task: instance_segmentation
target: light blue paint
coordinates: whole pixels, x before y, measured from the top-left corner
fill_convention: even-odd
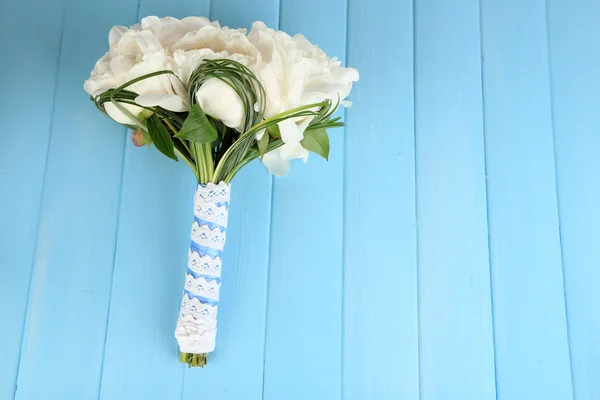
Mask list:
[[[352,99],[356,106],[347,111],[347,121],[345,155],[343,302],[343,394],[345,399],[418,399],[418,334],[415,184],[413,81],[413,1],[376,1],[350,0],[348,4],[347,62],[361,72],[361,80],[353,91]]]
[[[0,74],[3,94],[0,98],[0,114],[2,121],[2,131],[0,135],[0,244],[0,318],[3,328],[0,337],[0,399],[4,400],[13,396],[21,351],[21,344],[34,250],[50,130],[52,123],[53,109],[52,105],[55,96],[62,23],[62,2],[38,4],[37,0],[24,1],[0,1],[0,52],[19,62],[0,62]],[[30,118],[32,102],[48,105],[37,109],[35,119]],[[15,39],[14,30],[16,26],[27,26],[31,28],[22,31],[19,40]],[[23,84],[26,80],[32,86],[29,92],[23,92]],[[24,46],[23,43],[39,43],[40,47]],[[27,157],[17,149],[27,149]],[[34,4],[37,8],[34,13],[30,12]]]
[[[596,310],[600,300],[598,285],[600,281],[600,245],[600,185],[598,179],[600,168],[600,121],[598,117],[598,106],[600,99],[600,54],[596,47],[600,41],[600,26],[597,22],[600,14],[600,3],[592,1],[579,1],[571,3],[552,0],[547,3],[547,18],[549,41],[551,82],[553,105],[554,140],[558,194],[567,316],[570,342],[572,375],[574,394],[575,399],[600,399],[600,315]]]
[[[314,392],[327,399],[340,398],[341,389],[342,287],[343,189],[343,128],[329,131],[331,142],[331,156],[328,162],[313,153],[305,166],[300,160],[294,164],[290,176],[274,180],[270,256],[270,272],[266,339],[264,399],[306,399],[305,388],[308,382]],[[291,34],[301,32],[319,45],[327,52],[343,59],[345,50],[345,0],[333,0],[325,3],[319,0],[309,0],[302,2],[281,2],[280,28]]]
[[[419,289],[420,369],[421,399],[495,399],[494,355],[488,247],[481,75],[481,48],[479,32],[479,8],[477,0],[464,0],[450,3],[444,0],[428,0],[417,3],[415,14],[416,28],[415,72],[416,76],[415,105]]]
[[[552,116],[545,8],[542,0],[524,2],[517,0],[503,2],[484,0],[482,6],[483,81],[490,246],[497,385],[498,399],[570,399],[572,394],[569,351],[565,310],[554,158]]]
[[[101,373],[109,295],[110,291],[117,217],[119,209],[124,138],[124,130],[105,119],[99,119],[96,111],[84,105],[90,97],[81,88],[81,82],[89,73],[89,60],[105,47],[105,38],[89,37],[82,46],[82,37],[87,37],[89,31],[106,30],[116,22],[127,23],[134,18],[135,4],[118,1],[109,1],[101,3],[68,2],[65,10],[55,100],[37,233],[29,239],[36,242],[17,382],[16,399],[44,398],[51,395],[57,398],[91,398],[97,396],[99,378]],[[28,152],[24,149],[12,149],[26,158]],[[131,12],[129,20],[125,17],[129,8]],[[58,379],[70,375],[73,379]]]
[[[0,2],[0,49],[5,58],[0,65],[0,118],[3,124],[0,143],[0,400],[15,399],[334,399],[600,399],[600,321],[597,311],[600,255],[600,127],[596,113],[600,98],[600,6],[592,1],[461,0],[450,4],[440,0],[175,0],[139,0],[75,1],[5,0]],[[233,181],[219,316],[218,346],[206,369],[189,369],[179,363],[173,333],[185,272],[195,184],[186,166],[131,144],[125,131],[97,112],[81,85],[106,47],[108,28],[150,15],[208,15],[230,27],[248,27],[256,19],[294,34],[300,32],[360,71],[361,79],[350,96],[356,105],[346,112],[346,130],[331,130],[332,150],[329,163],[312,154],[307,164],[296,163],[290,176],[273,180],[256,161]],[[148,297],[131,296],[134,290],[154,294]]]

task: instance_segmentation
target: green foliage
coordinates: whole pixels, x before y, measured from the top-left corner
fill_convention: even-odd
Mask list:
[[[156,115],[153,115],[147,122],[148,132],[154,144],[159,151],[168,157],[176,161],[178,161],[174,151],[174,144],[169,133],[165,127]]]
[[[175,135],[177,138],[199,143],[211,143],[216,140],[218,136],[216,128],[207,117],[201,108],[198,104],[194,104],[184,122],[181,130]]]
[[[330,144],[328,136],[326,130],[321,127],[316,128],[308,130],[308,128],[304,133],[304,137],[301,143],[302,147],[319,155],[328,160],[330,148]]]
[[[241,168],[253,160],[283,145],[278,123],[291,118],[298,119],[311,118],[311,122],[306,129],[301,144],[308,150],[316,153],[327,159],[329,155],[329,141],[326,129],[343,126],[339,118],[331,118],[339,104],[339,99],[335,104],[329,101],[305,105],[264,119],[266,93],[262,85],[250,69],[235,61],[223,59],[203,61],[191,74],[188,87],[189,113],[179,113],[167,110],[157,106],[147,107],[136,104],[137,93],[127,89],[133,84],[156,76],[175,73],[167,70],[160,71],[142,76],[92,98],[98,108],[106,114],[105,103],[110,102],[133,122],[127,126],[133,129],[140,128],[146,142],[151,142],[167,157],[177,160],[177,156],[183,159],[193,171],[199,183],[230,181]],[[195,95],[199,87],[207,80],[212,78],[219,79],[229,85],[238,95],[242,101],[245,113],[242,133],[227,127],[205,114],[196,101]],[[123,106],[134,105],[142,108],[143,112],[138,115],[133,115]],[[260,140],[256,140],[257,133],[266,130]]]
[[[267,132],[264,132],[260,140],[257,141],[257,147],[259,151],[259,154],[262,161],[262,158],[267,151],[268,149],[269,140],[270,136]]]

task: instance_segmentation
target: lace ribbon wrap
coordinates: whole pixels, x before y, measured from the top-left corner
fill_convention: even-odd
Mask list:
[[[203,185],[198,185],[194,199],[194,218],[191,234],[191,244],[188,255],[188,268],[186,276],[182,303],[175,333],[181,352],[196,354],[208,353],[214,351],[217,328],[217,318],[222,260],[222,253],[226,238],[226,232],[230,194],[230,186],[223,181],[218,184],[210,183]]]

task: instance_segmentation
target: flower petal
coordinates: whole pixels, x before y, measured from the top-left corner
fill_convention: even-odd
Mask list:
[[[295,122],[290,119],[286,119],[278,123],[278,126],[281,134],[281,138],[285,144],[299,143],[303,138],[303,132],[298,126]]]
[[[280,176],[287,175],[290,170],[289,160],[284,160],[281,156],[279,149],[277,149],[269,152],[264,155],[262,161],[270,173],[276,176]]]
[[[216,78],[210,78],[197,90],[196,96],[198,103],[206,114],[220,120],[228,127],[241,129],[244,121],[244,106],[242,101],[236,92],[226,83]]]
[[[165,109],[172,111],[178,112],[182,112],[187,110],[187,106],[184,102],[182,98],[177,95],[173,94],[144,94],[146,95],[141,95],[136,98],[135,101],[139,105],[148,107],[153,106],[159,106]]]
[[[307,161],[309,152],[300,145],[299,141],[298,143],[288,144],[283,145],[278,149],[283,160],[291,161],[293,159],[301,159],[305,162]]]
[[[105,102],[104,105],[105,110],[110,117],[117,122],[121,124],[128,125],[133,125],[136,123],[132,120],[115,106],[112,102]],[[137,106],[126,104],[120,104],[131,113],[136,116],[144,110]]]

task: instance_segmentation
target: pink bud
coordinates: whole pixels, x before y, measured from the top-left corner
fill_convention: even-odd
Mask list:
[[[144,146],[146,143],[144,139],[143,135],[139,127],[136,131],[132,131],[131,138],[134,145],[138,147]]]

